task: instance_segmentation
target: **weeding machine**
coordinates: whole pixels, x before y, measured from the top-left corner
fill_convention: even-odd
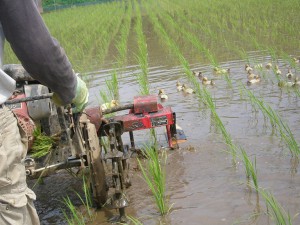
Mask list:
[[[28,154],[25,163],[27,176],[31,178],[35,178],[42,176],[49,175],[57,170],[71,168],[85,169],[89,171],[89,179],[94,200],[97,206],[104,206],[120,210],[119,221],[125,220],[125,208],[129,203],[125,190],[131,185],[129,177],[129,159],[135,149],[135,145],[133,132],[137,130],[147,129],[164,126],[166,127],[169,148],[176,148],[176,118],[175,114],[170,107],[164,107],[157,102],[157,96],[139,96],[134,98],[133,104],[124,105],[102,111],[100,107],[96,107],[88,108],[80,114],[72,112],[71,106],[63,107],[57,107],[52,103],[51,98],[52,94],[47,87],[40,84],[36,81],[19,65],[5,65],[4,71],[17,81],[17,88],[10,100],[5,104],[12,109],[17,117],[20,125],[27,135],[29,143]],[[46,155],[40,158],[35,158],[31,157],[31,148],[34,141],[34,137],[33,132],[38,126],[45,135],[52,137],[57,137],[57,141]],[[103,115],[124,110],[130,110],[127,114],[105,118]],[[109,149],[104,150],[99,139],[104,136],[108,137]],[[129,132],[130,146],[123,144],[121,135],[125,132]]]

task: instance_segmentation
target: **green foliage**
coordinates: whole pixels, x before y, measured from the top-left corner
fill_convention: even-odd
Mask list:
[[[158,148],[154,146],[149,146],[145,145],[143,153],[146,158],[146,163],[145,167],[139,159],[138,162],[141,169],[143,176],[154,197],[157,206],[159,210],[161,215],[164,215],[168,213],[170,209],[168,206],[166,198],[166,174],[165,169],[167,157],[165,152],[162,152],[162,158],[159,157]]]
[[[38,128],[33,131],[34,141],[31,149],[32,151],[31,157],[35,158],[39,158],[44,156],[48,154],[50,151],[54,143],[55,143],[54,138],[53,138],[42,133],[40,128]]]

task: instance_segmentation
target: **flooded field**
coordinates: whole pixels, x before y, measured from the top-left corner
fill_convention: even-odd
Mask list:
[[[115,32],[116,37],[108,42],[107,52],[100,67],[84,74],[89,83],[90,96],[89,107],[104,103],[99,91],[110,92],[106,81],[112,79],[112,74],[117,73],[119,100],[121,104],[132,103],[134,97],[140,94],[143,89],[137,77],[143,73],[143,67],[138,59],[141,55],[141,49],[146,46],[147,52],[146,56],[147,80],[150,94],[157,94],[159,89],[164,89],[169,99],[160,103],[164,106],[171,106],[176,115],[178,125],[182,127],[188,139],[175,150],[167,150],[167,200],[172,207],[168,215],[161,217],[154,203],[152,195],[142,177],[141,171],[137,170],[137,161],[132,158],[130,173],[133,185],[127,190],[131,205],[126,208],[126,214],[137,218],[144,224],[170,224],[174,225],[185,224],[193,225],[204,224],[210,225],[247,224],[278,224],[267,209],[265,200],[255,189],[251,180],[246,178],[245,163],[238,150],[236,158],[232,153],[230,146],[237,146],[245,150],[256,169],[258,186],[269,191],[292,219],[292,224],[300,224],[300,179],[298,171],[298,152],[287,144],[291,134],[296,142],[300,144],[300,86],[287,87],[278,87],[279,80],[289,81],[286,76],[290,68],[294,76],[300,76],[299,67],[300,43],[298,33],[288,29],[281,31],[281,25],[290,22],[297,25],[293,28],[299,31],[300,18],[298,13],[292,20],[273,23],[266,18],[253,20],[247,32],[238,29],[231,19],[221,14],[219,20],[206,7],[204,11],[211,20],[203,22],[203,26],[197,25],[206,15],[199,16],[200,20],[195,19],[200,6],[190,0],[191,5],[186,5],[186,12],[178,8],[183,5],[178,1],[174,1],[174,9],[168,9],[166,5],[170,1],[160,1],[160,5],[165,11],[158,11],[147,4],[141,4],[142,26],[146,45],[141,44],[137,40],[137,17],[132,15],[128,36],[126,61],[121,60],[120,51],[116,48],[121,27],[126,20],[124,16]],[[73,190],[80,192],[82,181],[78,178],[74,178],[62,171],[53,176],[44,179],[44,184],[37,185],[34,189],[37,194],[36,205],[42,224],[66,224],[62,210],[63,206],[62,199],[68,195],[80,209],[81,204]],[[251,102],[247,89],[258,98],[271,107],[278,115],[291,133],[280,132],[280,125],[272,126],[271,121],[258,106]],[[101,209],[95,211],[93,221],[87,224],[110,224],[107,220],[118,213],[113,210]],[[260,82],[249,85],[245,65],[250,63],[254,73],[260,75]],[[176,85],[178,81],[201,91],[193,94],[188,94],[177,90]],[[203,85],[200,79],[193,77],[192,71],[201,71],[204,76],[214,80],[215,85]],[[134,132],[135,138],[140,147],[147,141],[148,132]],[[168,37],[158,34],[163,32],[159,25],[155,25],[155,17],[148,15],[151,8],[167,32]],[[159,142],[162,147],[168,147],[163,129],[157,129]],[[206,89],[214,101],[215,111],[209,108],[203,90]],[[190,32],[188,36],[179,32],[176,27],[181,25],[189,19],[192,23],[180,28]],[[263,30],[261,21],[267,22],[269,27],[279,27],[277,32]],[[230,69],[229,73],[215,74],[214,67]],[[225,136],[216,122],[216,116],[215,112],[226,129]],[[289,1],[295,3],[295,8],[291,8],[291,14],[300,9],[298,1]],[[253,21],[257,21],[257,32],[255,37],[246,36],[254,31],[255,25]],[[279,6],[275,0],[272,11],[277,12]],[[193,36],[201,43],[203,52],[194,41]],[[230,24],[222,31],[218,25]],[[128,144],[128,134],[124,133],[124,142]],[[275,64],[281,71],[281,75],[276,73]],[[169,21],[167,15],[171,15],[175,22]],[[136,2],[132,1],[133,11],[137,6]],[[290,5],[286,1],[281,11]],[[207,27],[214,33],[210,36]],[[265,1],[269,7],[272,1]],[[123,2],[118,7],[128,5]],[[90,62],[95,63],[92,56]],[[187,67],[183,62],[189,62]],[[174,49],[174,42],[178,48]],[[229,136],[230,141],[224,138]],[[269,62],[272,66],[267,68]]]

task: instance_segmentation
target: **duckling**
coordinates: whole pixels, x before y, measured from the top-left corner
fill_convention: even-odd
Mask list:
[[[188,94],[191,94],[196,92],[191,88],[187,87],[187,85],[183,84],[182,87],[183,91]]]
[[[168,98],[168,96],[166,95],[164,90],[163,89],[159,89],[159,93],[158,94],[161,100],[167,100]]]
[[[295,77],[294,83],[295,84],[293,85],[300,86],[300,82],[298,77]]]
[[[265,67],[267,68],[265,69],[271,69],[272,67],[272,63],[267,63]]]
[[[207,77],[203,77],[202,82],[203,85],[214,85],[215,84],[214,80],[208,80],[208,78]]]
[[[104,111],[102,110],[110,109],[110,108],[118,106],[119,104],[117,100],[111,100],[111,102],[110,103],[106,102],[108,103],[103,103],[101,106],[101,110]]]
[[[261,80],[259,76],[252,79],[249,79],[247,82],[248,85],[255,84],[255,83],[259,83]]]
[[[249,64],[246,64],[245,67],[246,72],[248,73],[249,71],[253,71],[252,66],[251,68]]]
[[[278,66],[279,65],[275,65],[275,74],[277,75],[281,75],[282,73]]]
[[[176,83],[177,91],[182,91],[183,89],[183,88],[180,82],[178,80]]]
[[[262,69],[263,65],[262,67],[262,64],[258,64],[254,65],[254,68],[257,69]]]
[[[293,87],[295,84],[295,82],[288,81],[282,80],[278,82],[278,86],[281,87]]]
[[[300,57],[296,58],[294,57],[293,59],[295,63],[299,63],[300,61]]]
[[[224,69],[216,67],[214,67],[214,70],[215,74],[223,74],[230,73],[230,68],[228,69]]]
[[[260,78],[260,76],[255,74],[250,71],[249,71],[247,75],[248,80]]]
[[[295,75],[291,72],[291,69],[288,69],[288,73],[286,75],[287,78],[290,79]]]
[[[197,72],[192,71],[194,72],[192,73],[201,80],[202,80],[203,76],[201,71]]]

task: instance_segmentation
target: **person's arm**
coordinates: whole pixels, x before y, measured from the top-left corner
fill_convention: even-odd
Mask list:
[[[27,72],[29,72],[32,77],[48,87],[60,97],[64,104],[70,104],[76,93],[77,80],[70,63],[64,51],[59,44],[50,34],[45,24],[40,15],[36,6],[32,0],[0,0],[0,18],[6,39],[10,44],[13,50]]]

